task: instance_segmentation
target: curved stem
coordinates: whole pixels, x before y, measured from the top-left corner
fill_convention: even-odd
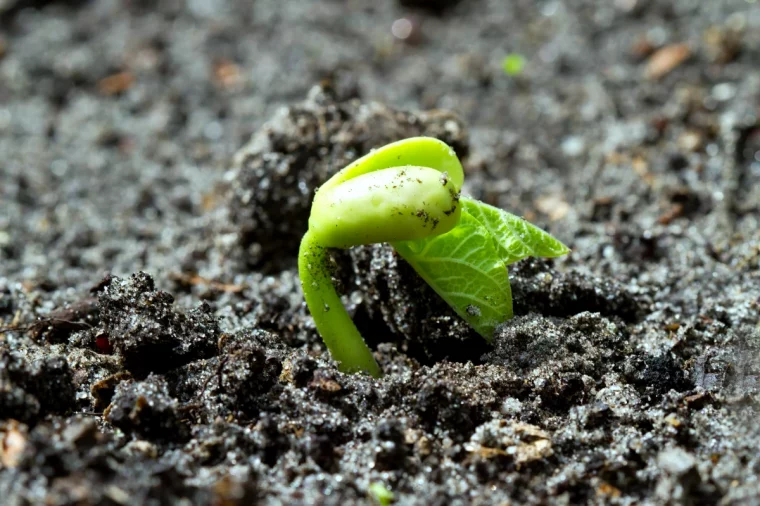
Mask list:
[[[345,309],[333,285],[328,266],[329,254],[326,248],[321,245],[313,232],[309,230],[304,236],[300,245],[298,265],[305,300],[320,334],[334,359],[338,362],[340,371],[353,372],[363,371],[374,377],[380,377],[382,373],[370,350]]]

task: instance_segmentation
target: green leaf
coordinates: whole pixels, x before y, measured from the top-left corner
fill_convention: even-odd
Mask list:
[[[469,325],[490,342],[496,326],[512,317],[512,300],[507,269],[498,252],[490,231],[477,220],[468,214],[464,208],[458,225],[447,233],[433,237],[409,241],[400,241],[392,243],[395,249],[417,272]]]
[[[511,214],[497,208],[471,198],[462,196],[460,201],[463,205],[463,213],[469,214],[488,230],[503,262],[508,265],[529,256],[538,257],[555,257],[563,255],[570,251],[565,245],[544,231],[520,217]]]

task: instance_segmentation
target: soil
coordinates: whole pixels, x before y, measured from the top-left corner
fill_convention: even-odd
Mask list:
[[[0,484],[5,504],[387,504],[390,491],[395,504],[760,504],[760,68],[760,5],[754,1],[427,0],[274,1],[0,0]],[[302,299],[295,262],[314,189],[344,164],[387,142],[415,135],[433,135],[451,144],[466,166],[465,192],[544,226],[573,249],[569,256],[552,261],[529,259],[510,267],[516,317],[500,326],[491,346],[468,329],[387,245],[335,252],[336,276],[350,311],[386,374],[382,379],[340,373],[328,357]],[[505,73],[501,61],[513,52],[527,61],[517,76]]]

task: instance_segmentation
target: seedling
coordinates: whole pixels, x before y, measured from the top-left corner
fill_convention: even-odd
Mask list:
[[[452,148],[437,139],[418,137],[395,142],[373,151],[339,171],[317,191],[312,206],[308,230],[302,240],[299,253],[299,271],[305,299],[317,328],[332,356],[344,372],[365,372],[375,377],[382,375],[379,367],[344,307],[332,283],[328,248],[346,248],[366,244],[389,242],[394,248],[460,317],[489,342],[497,325],[512,317],[512,298],[506,266],[528,256],[555,257],[568,253],[568,248],[550,235],[519,217],[460,194],[464,178],[462,167]]]
[[[525,66],[525,58],[521,54],[515,53],[510,53],[503,59],[502,64],[502,69],[508,76],[513,77],[520,75],[523,71]]]
[[[375,482],[369,485],[368,494],[371,499],[373,499],[373,502],[379,506],[390,506],[394,500],[394,495],[391,490],[390,490],[381,483],[379,482]]]

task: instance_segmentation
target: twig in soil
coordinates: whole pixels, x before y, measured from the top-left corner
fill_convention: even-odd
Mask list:
[[[218,387],[221,393],[222,391],[223,393],[223,369],[229,359],[226,355],[220,362],[218,368],[217,367]]]
[[[55,318],[44,318],[26,326],[16,326],[0,327],[0,333],[13,332],[13,331],[23,333],[30,332],[36,332],[39,336],[46,330],[54,330],[50,326],[53,324],[57,324],[57,330],[73,330],[71,331],[84,330],[79,328],[79,326],[88,329],[94,328],[93,326],[85,322]]]
[[[32,332],[35,339],[43,338],[49,342],[63,342],[72,332],[94,328],[86,319],[90,318],[97,318],[98,307],[96,298],[88,297],[63,308],[56,310],[35,322],[25,326],[13,325],[18,322],[16,317],[11,326],[0,328],[0,332],[16,331],[21,333]]]
[[[234,293],[240,293],[246,288],[244,285],[223,283],[205,278],[197,274],[185,273],[170,273],[169,278],[187,286],[205,285],[214,290],[223,292]]]
[[[212,378],[216,377],[218,381],[218,387],[221,393],[223,387],[222,370],[228,360],[228,356],[224,356],[220,361],[215,374],[209,375],[204,382],[201,388],[201,396],[206,391],[209,383]]]

